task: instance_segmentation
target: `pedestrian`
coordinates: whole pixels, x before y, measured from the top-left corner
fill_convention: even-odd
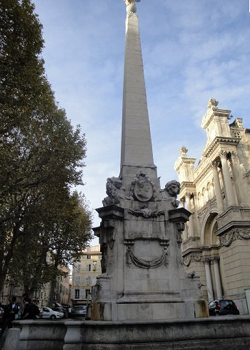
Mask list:
[[[12,328],[13,326],[13,321],[15,320],[16,316],[18,313],[18,306],[16,303],[16,298],[14,295],[11,300],[10,298],[9,300],[9,304],[7,304],[4,308],[4,312],[2,324],[2,328],[0,334],[0,338],[3,335],[6,328]]]
[[[39,318],[40,311],[37,305],[33,302],[30,301],[32,300],[28,297],[25,297],[24,300],[24,305],[25,303],[24,310],[22,315],[22,319],[31,319],[35,320],[35,319]]]
[[[33,300],[32,305],[32,310],[34,319],[38,319],[40,315],[40,310],[35,300]]]
[[[22,295],[22,299],[20,303],[20,308],[19,312],[20,314],[20,318],[21,318],[24,312],[25,304],[24,299],[28,297],[28,295],[29,294],[25,293]]]
[[[22,315],[22,319],[34,319],[32,303],[31,304],[31,300],[30,298],[26,296],[24,299],[24,310]]]

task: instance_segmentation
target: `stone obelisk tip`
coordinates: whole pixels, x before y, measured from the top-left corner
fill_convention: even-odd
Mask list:
[[[123,0],[125,3],[127,7],[126,10],[128,17],[131,14],[136,13],[136,7],[135,3],[138,2],[140,2],[140,0]]]

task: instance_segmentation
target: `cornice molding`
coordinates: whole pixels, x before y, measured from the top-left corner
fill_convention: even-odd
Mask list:
[[[209,157],[215,150],[217,146],[226,145],[236,146],[240,141],[240,139],[239,138],[225,137],[218,136],[208,145],[207,145],[202,154],[203,157]]]

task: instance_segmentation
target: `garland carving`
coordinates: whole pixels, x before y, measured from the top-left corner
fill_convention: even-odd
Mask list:
[[[133,243],[131,242],[132,243],[127,243],[126,262],[127,266],[130,266],[132,262],[135,266],[145,269],[153,268],[157,268],[163,265],[167,266],[168,264],[168,250],[167,245],[164,245],[163,251],[161,256],[157,258],[151,260],[147,260],[136,257],[132,250]]]

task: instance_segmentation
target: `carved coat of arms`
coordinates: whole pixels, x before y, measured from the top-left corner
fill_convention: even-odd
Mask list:
[[[149,201],[153,198],[154,194],[154,186],[150,179],[145,173],[141,172],[136,176],[136,178],[133,182],[131,188],[134,198],[138,200],[138,201],[145,202]]]

